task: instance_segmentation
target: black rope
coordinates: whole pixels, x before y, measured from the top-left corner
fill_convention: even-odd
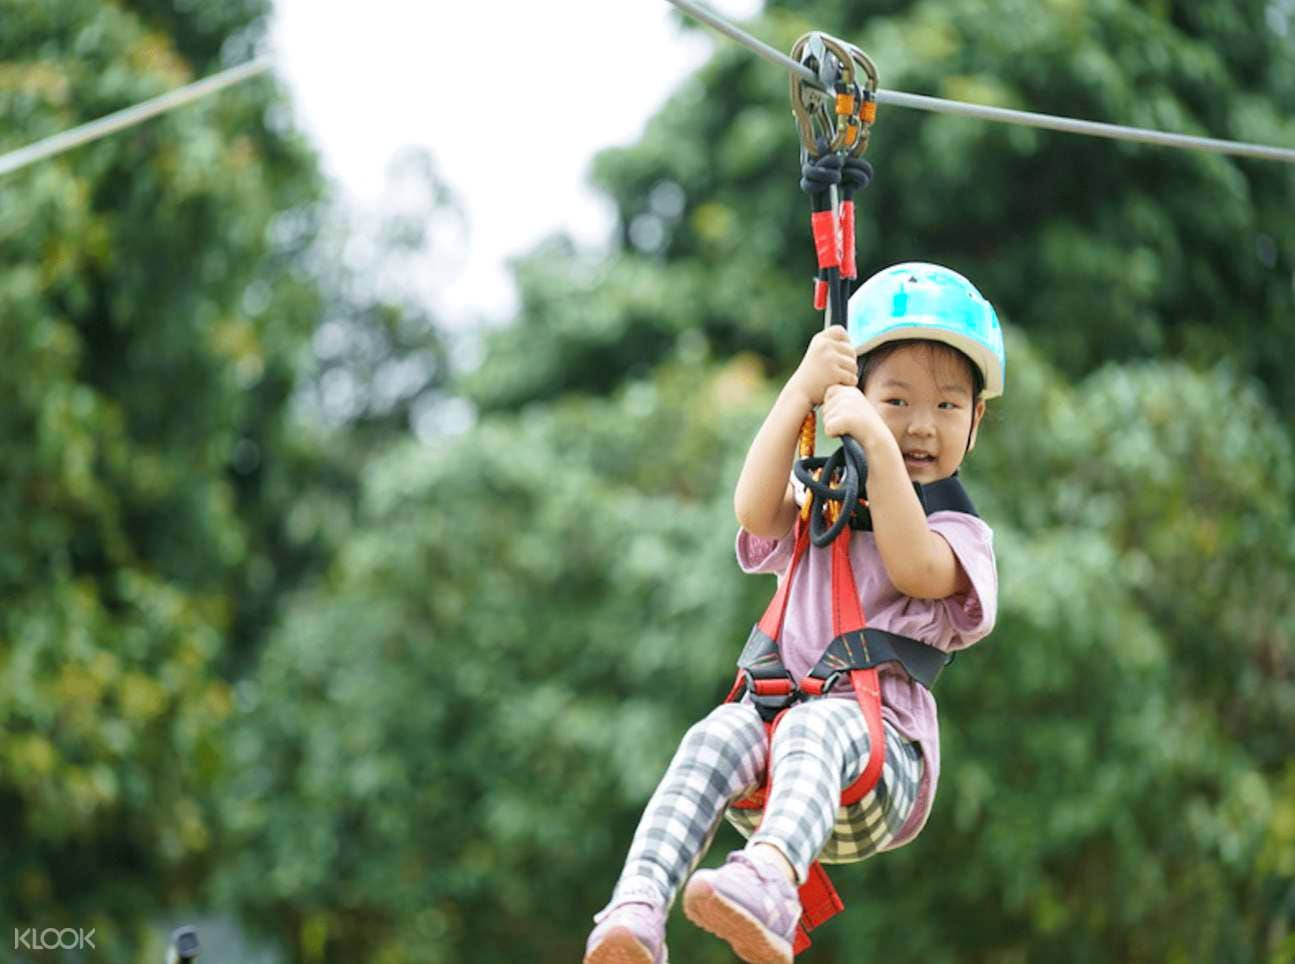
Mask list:
[[[841,447],[827,457],[812,457],[798,460],[794,467],[795,476],[807,489],[812,500],[809,519],[811,543],[821,548],[830,544],[847,525],[854,523],[856,528],[865,528],[870,521],[866,508],[858,503],[866,488],[867,466],[865,454],[858,442],[849,436],[841,436]],[[845,159],[833,152],[827,152],[823,143],[818,158],[803,158],[800,186],[810,197],[812,210],[816,213],[830,210],[832,206],[831,188],[841,186],[843,200],[852,196],[855,189],[869,185],[873,172],[871,166],[860,158]],[[819,279],[826,283],[830,316],[835,324],[845,325],[849,293],[846,289],[850,280],[842,277],[839,267],[819,268]],[[829,502],[839,505],[835,522],[829,524],[827,520]],[[839,478],[839,488],[831,485]]]
[[[809,518],[811,543],[820,548],[831,544],[847,524],[858,521],[854,528],[870,528],[868,510],[858,502],[866,487],[867,469],[866,456],[858,442],[846,434],[840,437],[841,447],[827,457],[812,457],[796,460],[793,473],[809,492],[812,499]],[[828,524],[827,517],[829,503],[852,507],[851,511],[840,510],[834,523]],[[833,487],[830,482],[839,476],[841,481],[840,488]]]

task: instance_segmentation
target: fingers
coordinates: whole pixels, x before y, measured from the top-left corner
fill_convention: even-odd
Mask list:
[[[839,406],[829,406],[825,405],[821,412],[824,433],[830,437],[837,437],[848,432],[846,427],[849,420],[846,413],[840,410]]]
[[[837,437],[846,434],[855,434],[869,418],[868,408],[872,405],[854,383],[850,385],[831,385],[826,388],[820,413],[823,429],[828,436]]]
[[[814,335],[795,377],[805,389],[811,404],[816,406],[822,402],[825,390],[830,386],[855,386],[857,382],[857,365],[856,356],[847,331],[842,326],[832,326]]]
[[[857,383],[857,357],[847,331],[843,326],[834,325],[817,334],[814,338],[821,346],[827,357],[825,361],[825,371],[830,377],[833,383],[844,385],[853,385]]]

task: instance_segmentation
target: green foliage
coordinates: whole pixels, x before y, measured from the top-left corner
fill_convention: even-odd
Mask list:
[[[975,498],[997,532],[1003,589],[999,630],[941,683],[946,772],[933,820],[912,846],[837,876],[852,908],[818,937],[814,960],[854,960],[863,946],[909,961],[1263,961],[1289,952],[1294,904],[1288,735],[1295,723],[1295,549],[1289,541],[1295,473],[1285,409],[1295,387],[1281,362],[1292,309],[1289,167],[1114,144],[883,108],[870,154],[879,178],[862,200],[862,273],[907,257],[944,261],[969,273],[1012,323],[1008,388],[967,471]],[[310,698],[249,706],[240,718],[251,733],[284,726],[281,753],[231,805],[271,795],[345,817],[354,840],[281,895],[280,909],[347,879],[362,850],[418,863],[399,897],[352,903],[361,887],[283,929],[303,959],[416,959],[432,944],[442,960],[570,959],[610,888],[639,810],[682,729],[718,697],[724,671],[769,585],[739,577],[731,560],[730,488],[742,450],[775,383],[804,350],[811,257],[783,77],[727,44],[629,147],[603,152],[594,174],[620,211],[621,250],[600,260],[553,241],[519,265],[523,312],[496,337],[465,389],[487,415],[472,440],[386,464],[369,479],[372,543],[274,639],[267,684],[315,649],[357,655],[345,620],[360,605],[380,614],[400,670],[354,670],[384,680],[347,708],[347,719],[384,720],[393,692],[404,712],[374,740],[379,760],[417,760],[428,786],[414,825],[382,831],[382,816],[351,789],[312,782],[345,754],[314,748]],[[781,48],[813,25],[861,38],[882,64],[883,85],[1011,106],[1273,142],[1295,142],[1295,131],[1277,111],[1295,81],[1261,3],[1187,10],[1168,5],[951,2],[877,8],[826,2],[778,5],[756,28]],[[728,467],[699,486],[692,453],[714,418],[706,385],[730,377],[739,350],[763,357],[775,379],[740,408],[739,428],[710,436],[708,465]],[[268,814],[244,821],[252,860],[234,880],[255,880],[276,837]],[[670,929],[676,958],[721,961],[721,951],[686,927]],[[626,566],[663,540],[660,583],[645,587]],[[632,417],[634,396],[670,400],[665,426]],[[606,424],[588,449],[556,425]],[[678,597],[700,600],[686,625],[673,621]],[[328,764],[292,762],[302,742]],[[592,538],[616,522],[619,540]]]
[[[1265,860],[1289,765],[1285,734],[1291,730],[1295,690],[1288,663],[1295,636],[1295,561],[1289,541],[1272,535],[1291,531],[1292,452],[1255,388],[1223,370],[1201,374],[1172,363],[1103,369],[1070,391],[1032,367],[1018,336],[1013,362],[1022,375],[973,461],[981,509],[998,527],[1003,612],[989,644],[964,658],[940,695],[947,771],[936,815],[918,843],[876,867],[889,897],[874,931],[889,946],[905,935],[892,921],[934,905],[950,909],[913,956],[941,960],[1263,960],[1278,951],[1294,880]],[[922,869],[934,860],[967,870],[952,880],[934,879]]]
[[[862,276],[896,260],[936,260],[958,267],[1071,375],[1083,375],[1106,360],[1174,356],[1205,365],[1226,354],[1245,372],[1258,374],[1282,405],[1295,400],[1295,385],[1283,364],[1295,302],[1295,230],[1285,213],[1295,207],[1295,167],[1031,130],[882,106],[867,155],[877,169],[876,183],[860,196],[859,252]],[[602,392],[615,381],[606,373],[652,364],[686,332],[702,332],[718,351],[756,350],[785,367],[800,355],[799,333],[813,269],[806,200],[796,188],[798,150],[782,75],[735,44],[720,42],[710,64],[687,80],[634,146],[602,152],[593,173],[619,209],[622,252],[594,270],[542,251],[521,272],[525,307],[516,330],[500,334],[471,392],[486,407],[506,407],[573,388]],[[856,40],[877,59],[884,87],[1003,106],[1270,143],[1295,144],[1295,126],[1278,106],[1295,100],[1295,67],[1273,18],[1290,15],[1261,0],[1225,5],[1098,3],[950,0],[890,6],[817,2],[774,5],[754,26],[756,33],[784,51],[803,32],[815,27]],[[559,350],[532,357],[533,343],[552,339]],[[670,292],[669,305],[655,311],[655,292]],[[571,297],[549,297],[561,285]]]
[[[572,961],[611,887],[640,811],[684,729],[722,696],[737,652],[773,581],[740,576],[733,561],[731,489],[749,438],[814,326],[807,305],[812,258],[782,75],[725,42],[630,147],[603,153],[594,176],[619,210],[620,250],[598,259],[556,240],[521,262],[522,314],[494,337],[463,389],[483,414],[469,435],[407,440],[408,421],[448,390],[448,353],[411,278],[453,206],[428,157],[407,156],[394,173],[418,200],[372,231],[340,220],[272,82],[257,81],[8,178],[0,195],[0,386],[8,457],[1,481],[0,810],[7,828],[0,902],[20,925],[59,920],[97,927],[105,961],[150,958],[150,915],[179,901],[235,910],[298,961]],[[1283,365],[1292,312],[1292,169],[1008,128],[884,109],[870,150],[879,178],[861,201],[863,272],[907,257],[947,261],[972,276],[1010,320],[1008,382],[965,472],[975,502],[998,534],[1000,626],[940,681],[944,776],[930,825],[912,846],[834,875],[850,909],[817,935],[812,961],[857,960],[864,948],[900,961],[1287,961],[1295,944],[1295,543],[1295,456],[1287,411],[1295,386]],[[1093,2],[798,0],[771,7],[754,29],[783,49],[812,25],[857,38],[879,58],[885,87],[1250,139],[1295,144],[1286,5]],[[0,1],[0,151],[144,99],[244,56],[263,34],[264,0],[217,5]],[[669,933],[675,959],[719,963],[728,951],[675,919]]]
[[[224,672],[247,656],[285,589],[322,562],[323,540],[292,521],[306,482],[321,473],[321,450],[287,416],[322,293],[304,263],[323,183],[297,136],[266,121],[282,95],[262,80],[7,176],[0,197],[0,341],[6,469],[0,482],[0,512],[7,536],[0,558],[0,719],[0,809],[6,829],[0,902],[16,926],[58,922],[96,928],[104,960],[132,960],[149,914],[166,902],[193,897],[213,855],[212,795],[223,769],[222,731],[233,703]],[[186,25],[184,49],[120,5],[63,0],[40,4],[0,3],[0,110],[9,121],[0,137],[0,152],[140,101],[195,78],[187,47],[205,70],[214,56],[213,38],[237,26],[256,32],[255,12],[168,12],[162,21]]]
[[[226,802],[234,861],[222,887],[294,945],[301,960],[573,959],[591,906],[609,883],[610,863],[686,722],[721,695],[737,635],[763,588],[732,579],[728,480],[744,445],[757,380],[747,363],[707,376],[694,363],[625,387],[610,405],[576,398],[553,409],[498,420],[444,448],[400,447],[374,466],[365,489],[364,535],[348,545],[324,588],[303,601],[274,637],[255,679],[242,688],[232,743],[238,777]],[[700,403],[714,418],[692,417]]]
[[[773,584],[739,575],[732,557],[731,484],[745,446],[771,395],[748,358],[717,366],[692,357],[598,401],[580,397],[485,422],[477,433],[438,450],[404,448],[373,468],[366,490],[364,527],[319,594],[306,598],[275,638],[236,722],[239,779],[228,805],[240,857],[223,887],[244,894],[268,878],[273,900],[251,900],[254,915],[296,945],[300,960],[570,960],[611,885],[639,811],[684,728],[720,697],[742,637]],[[1295,688],[1287,662],[1295,634],[1292,546],[1271,534],[1290,532],[1295,458],[1252,383],[1171,363],[1109,368],[1070,388],[1013,332],[1014,388],[968,464],[971,492],[996,527],[1003,584],[999,629],[940,682],[946,773],[932,823],[913,846],[835,875],[851,909],[820,934],[815,960],[847,960],[865,942],[903,960],[1260,960],[1283,940],[1295,850],[1283,821]],[[725,960],[708,939],[681,925],[670,933],[676,957]]]

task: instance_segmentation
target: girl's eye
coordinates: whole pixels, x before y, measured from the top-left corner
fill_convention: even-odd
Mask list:
[[[902,406],[906,404],[905,399],[895,398],[890,398],[883,400],[885,405]]]
[[[950,410],[955,410],[959,407],[956,403],[950,402],[940,402],[940,408]]]

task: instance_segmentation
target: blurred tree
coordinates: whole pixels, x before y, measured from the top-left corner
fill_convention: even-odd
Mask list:
[[[274,81],[263,78],[6,177],[0,196],[0,348],[5,358],[0,432],[9,454],[0,481],[0,514],[8,537],[0,557],[0,719],[0,818],[8,830],[1,853],[0,902],[16,925],[71,922],[96,927],[104,960],[138,960],[141,923],[154,908],[198,893],[218,839],[209,804],[222,770],[221,734],[232,703],[228,682],[250,659],[284,595],[322,567],[348,524],[359,465],[318,420],[302,419],[317,371],[308,356],[319,316],[373,318],[406,334],[387,354],[439,358],[444,351],[425,311],[341,286],[340,253],[319,241],[331,211],[314,155],[293,127],[286,99]],[[264,32],[268,0],[211,6],[59,0],[36,5],[0,0],[0,152],[149,98],[244,58]],[[444,379],[443,365],[417,385]]]
[[[20,924],[71,920],[97,927],[106,961],[146,957],[139,923],[162,902],[204,894],[237,907],[302,961],[572,961],[610,888],[639,812],[684,727],[717,700],[772,581],[740,578],[732,561],[731,484],[756,423],[814,325],[806,306],[811,257],[782,76],[727,44],[630,148],[604,153],[595,176],[619,208],[621,249],[602,260],[554,240],[521,264],[522,316],[496,339],[468,388],[487,414],[471,435],[396,443],[411,417],[446,389],[446,354],[417,291],[391,287],[384,245],[418,265],[449,202],[426,157],[409,156],[395,172],[402,203],[371,237],[330,237],[321,179],[274,85],[259,81],[7,179],[0,200],[3,432],[11,453],[0,486],[4,522],[0,813],[8,826],[0,901]],[[973,276],[1013,322],[1009,387],[967,471],[974,498],[997,532],[1004,589],[999,630],[940,683],[947,770],[931,825],[912,847],[836,875],[851,910],[819,934],[813,960],[857,960],[863,947],[902,961],[1282,961],[1295,945],[1295,663],[1295,464],[1285,412],[1295,386],[1281,365],[1292,312],[1291,170],[885,110],[874,140],[878,182],[863,199],[864,271],[911,256],[946,261]],[[1289,4],[980,3],[806,2],[776,6],[756,28],[784,48],[811,25],[866,39],[888,87],[1295,144],[1279,106],[1293,97]],[[245,55],[263,34],[266,5],[0,1],[0,103],[11,122],[1,150],[149,97]],[[676,959],[720,962],[728,953],[687,926],[671,925]]]
[[[232,784],[222,821],[234,831],[221,892],[295,949],[294,959],[401,961],[572,960],[580,953],[583,923],[609,881],[610,864],[685,721],[718,697],[734,654],[727,644],[767,587],[733,579],[728,478],[736,468],[761,380],[749,359],[713,373],[694,361],[626,386],[608,403],[575,398],[550,411],[497,419],[455,442],[395,448],[369,473],[361,528],[318,593],[303,598],[267,649],[257,678],[239,687]],[[715,417],[695,418],[698,404]]]
[[[487,420],[474,435],[437,446],[394,449],[368,476],[362,534],[349,543],[325,588],[302,599],[267,649],[258,678],[240,689],[232,740],[236,778],[225,801],[231,863],[219,889],[306,960],[446,961],[573,960],[612,883],[640,811],[685,726],[721,698],[742,639],[773,584],[740,576],[732,559],[731,485],[747,442],[772,395],[750,355],[721,365],[682,357],[600,399],[573,396],[551,406]],[[835,876],[851,907],[817,936],[813,961],[852,960],[871,946],[900,961],[1262,961],[1288,940],[1295,887],[1288,738],[1295,720],[1290,654],[1295,628],[1295,556],[1289,543],[1295,458],[1253,385],[1164,363],[1100,372],[1072,390],[1014,335],[1013,390],[968,466],[972,493],[998,530],[1003,610],[993,639],[962,658],[940,684],[947,769],[933,819],[915,845]],[[670,936],[677,959],[723,962],[727,949],[675,918]]]
[[[619,250],[603,259],[555,238],[521,263],[522,314],[495,338],[466,388],[486,415],[471,437],[391,451],[368,475],[362,525],[319,592],[306,595],[278,629],[255,681],[240,691],[234,741],[239,778],[223,801],[237,844],[221,886],[304,960],[571,961],[609,890],[638,814],[685,725],[720,698],[733,660],[771,585],[739,577],[731,560],[731,482],[774,385],[799,356],[814,324],[807,306],[812,259],[783,76],[724,42],[631,147],[603,153],[594,173],[619,210]],[[813,960],[854,960],[872,948],[898,961],[1278,961],[1295,943],[1295,774],[1288,735],[1295,726],[1294,472],[1287,409],[1295,394],[1279,350],[1291,332],[1294,174],[1286,168],[883,109],[871,154],[879,179],[862,200],[862,272],[908,257],[944,261],[969,273],[1014,324],[1008,389],[968,470],[974,496],[998,533],[1003,589],[1000,629],[941,683],[947,775],[930,826],[912,847],[837,875],[851,910],[819,935]],[[810,0],[773,6],[755,29],[783,49],[811,26],[861,39],[882,65],[884,85],[992,103],[1271,142],[1295,143],[1295,128],[1277,107],[1295,97],[1287,7],[1251,0],[1225,9],[1168,4],[856,3]],[[728,953],[687,927],[671,925],[676,958],[720,962]]]
[[[329,312],[315,332],[312,369],[299,394],[324,424],[345,429],[335,441],[355,451],[354,463],[416,426],[420,418],[447,395],[450,370],[449,345],[432,313],[447,254],[466,241],[467,224],[459,203],[439,174],[432,156],[422,149],[408,148],[398,153],[389,166],[381,210],[363,218],[335,213],[319,242],[318,279],[330,294]]]
[[[1207,365],[1222,355],[1260,378],[1286,410],[1295,400],[1295,383],[1283,362],[1295,309],[1295,166],[1183,152],[882,107],[869,151],[878,180],[860,199],[859,245],[862,276],[896,260],[948,261],[976,280],[994,302],[1071,375],[1082,375],[1107,360],[1172,356]],[[573,389],[605,392],[620,373],[648,368],[685,333],[702,332],[718,352],[755,349],[783,368],[798,357],[813,265],[806,199],[797,189],[798,149],[782,72],[722,39],[709,65],[686,81],[634,146],[602,152],[593,173],[619,212],[620,253],[593,271],[583,259],[544,249],[521,267],[524,309],[517,329],[499,333],[472,390],[483,406],[506,408]],[[1053,2],[1026,7],[1013,0],[952,0],[919,4],[803,0],[771,5],[754,30],[784,51],[804,31],[816,28],[854,39],[878,60],[883,86],[997,105],[1278,144],[1295,144],[1295,124],[1279,107],[1295,101],[1295,59],[1289,56],[1294,16],[1288,5],[1255,0],[1222,6],[1112,0],[1093,5]]]
[[[17,922],[69,921],[96,927],[107,960],[129,960],[141,918],[168,896],[185,892],[212,846],[207,797],[219,770],[219,735],[231,698],[218,673],[242,617],[272,609],[271,599],[318,550],[265,521],[283,517],[306,451],[294,445],[283,418],[299,351],[319,299],[312,283],[292,267],[309,235],[271,237],[275,219],[310,218],[322,188],[312,160],[293,135],[266,127],[266,110],[278,94],[259,82],[10,176],[0,197],[0,252],[7,267],[0,282],[7,459],[1,508],[9,535],[0,573],[6,602],[1,660],[5,725],[0,747],[0,803],[7,828],[0,902]],[[6,3],[0,14],[0,85],[9,149],[193,80],[193,70],[171,43],[120,7],[70,0],[37,6]]]

